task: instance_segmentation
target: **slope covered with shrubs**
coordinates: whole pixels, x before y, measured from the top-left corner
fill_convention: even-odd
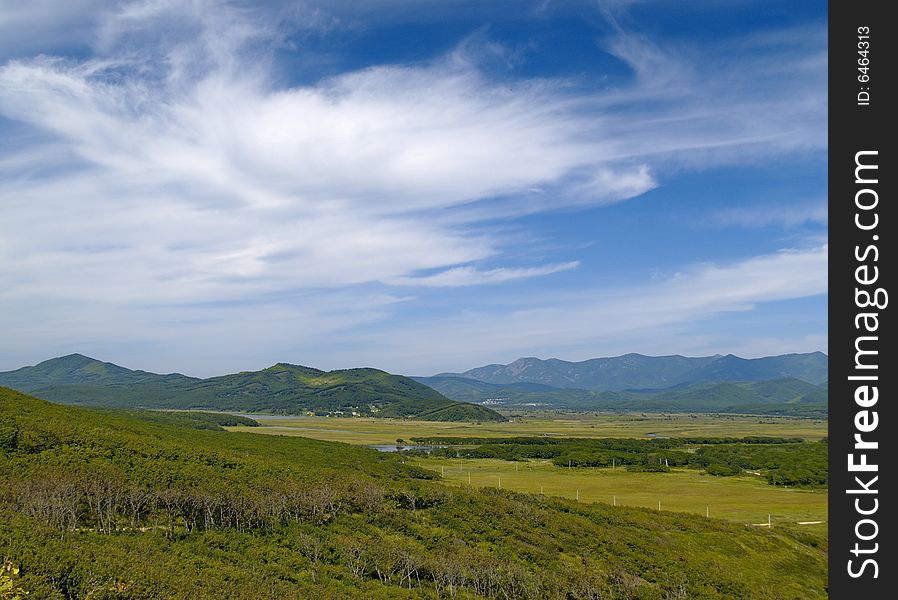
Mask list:
[[[496,490],[450,489],[433,480],[438,475],[402,463],[403,457],[335,443],[198,429],[188,424],[141,419],[141,414],[113,414],[52,404],[0,388],[0,541],[10,583],[35,598],[476,598],[789,599],[825,597],[826,561],[817,539],[799,538],[784,530],[756,531],[729,523],[685,515],[537,497]]]

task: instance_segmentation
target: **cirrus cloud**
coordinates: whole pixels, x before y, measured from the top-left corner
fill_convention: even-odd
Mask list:
[[[347,7],[330,14],[325,4],[259,6],[212,0],[144,0],[125,2],[80,2],[94,18],[63,11],[55,22],[39,10],[2,11],[1,32],[29,23],[42,32],[61,31],[60,21],[78,22],[77,53],[30,43],[0,66],[0,228],[0,313],[23,316],[5,324],[7,361],[24,347],[68,347],[78,339],[121,345],[123,335],[157,348],[168,339],[223,339],[203,310],[227,320],[258,324],[257,329],[239,328],[243,336],[279,347],[307,344],[394,316],[417,301],[396,288],[461,288],[537,279],[577,268],[583,261],[541,255],[522,265],[531,238],[523,225],[509,234],[506,222],[525,216],[617,204],[657,188],[681,168],[701,169],[824,149],[825,139],[824,47],[815,41],[818,31],[774,32],[759,40],[744,39],[738,66],[709,54],[698,59],[688,48],[657,42],[617,26],[604,45],[633,75],[601,89],[559,76],[495,78],[476,61],[477,43],[424,60],[367,65],[308,81],[285,78],[279,52],[302,52],[288,37],[298,30],[328,30],[346,25]],[[772,39],[791,48],[794,59],[786,66],[764,49]],[[776,278],[767,298],[799,294],[792,280]],[[791,68],[776,91],[758,83]],[[527,339],[534,342],[552,334],[549,327],[532,327]],[[499,321],[516,328],[514,315]],[[261,321],[252,311],[270,311]]]

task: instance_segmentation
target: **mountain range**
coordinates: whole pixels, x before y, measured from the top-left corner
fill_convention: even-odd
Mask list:
[[[291,414],[315,414],[393,417],[440,421],[502,421],[503,417],[487,407],[451,400],[432,388],[405,377],[370,368],[324,371],[303,366],[280,363],[259,371],[243,372],[204,379],[177,374],[162,375],[123,367],[78,354],[72,354],[0,374],[0,385],[51,401],[98,406],[179,409],[203,409]]]
[[[440,373],[437,377],[458,377],[496,384],[534,383],[559,388],[570,388],[600,391],[616,391],[634,389],[661,389],[683,384],[718,381],[758,381],[793,378],[817,385],[827,381],[828,356],[820,352],[803,354],[789,354],[751,359],[741,358],[731,354],[700,357],[668,356],[651,356],[632,354],[574,362],[555,359],[521,358],[507,365],[493,364],[469,370],[463,373]]]
[[[704,357],[626,355],[575,362],[552,359],[523,358],[507,365],[493,364],[460,373],[448,373],[414,379],[439,391],[453,400],[484,403],[507,408],[538,407],[589,410],[720,412],[806,416],[826,416],[828,409],[827,370],[829,357],[817,351],[809,354],[791,354],[753,359],[719,355]]]
[[[265,369],[202,379],[179,374],[160,374],[131,369],[78,354],[72,354],[0,374],[0,385],[53,401],[76,404],[130,408],[201,409],[222,411],[394,417],[441,421],[499,421],[505,418],[489,406],[509,409],[534,407],[607,411],[729,412],[821,417],[827,415],[827,356],[819,352],[746,359],[727,354],[701,357],[626,355],[572,362],[555,359],[521,358],[507,365],[493,364],[458,373],[444,373],[430,377],[406,377],[368,368],[327,371],[282,362]]]

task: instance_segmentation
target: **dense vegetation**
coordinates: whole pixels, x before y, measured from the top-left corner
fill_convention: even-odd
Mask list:
[[[160,411],[117,409],[105,409],[110,414],[117,414],[133,416],[137,417],[144,421],[150,421],[163,424],[168,424],[183,427],[216,431],[225,431],[225,427],[239,426],[254,427],[260,426],[259,422],[251,418],[232,414],[191,411]]]
[[[435,474],[402,463],[404,457],[336,443],[196,429],[191,418],[172,414],[170,423],[142,412],[127,414],[55,405],[0,388],[0,545],[3,549],[3,583],[16,593],[30,592],[28,598],[230,598],[601,598],[659,600],[752,598],[756,600],[825,598],[826,578],[825,541],[781,528],[765,531],[693,516],[492,491],[448,488],[432,480]]]
[[[486,402],[506,408],[513,408],[530,406],[552,408],[599,411],[700,412],[781,415],[807,417],[824,417],[828,411],[828,394],[826,388],[794,378],[747,382],[695,382],[662,389],[615,391],[599,391],[583,389],[559,388],[533,383],[496,384],[458,377],[439,376],[416,379],[454,400],[469,402]]]
[[[666,472],[672,467],[684,467],[702,469],[709,474],[723,476],[740,474],[745,470],[761,473],[770,484],[821,488],[828,485],[828,446],[826,441],[810,443],[800,439],[767,437],[721,438],[594,439],[541,437],[479,438],[430,437],[412,439],[417,444],[450,446],[430,451],[432,455],[465,458],[492,458],[508,460],[551,459],[556,466],[585,467],[612,467],[616,465],[639,471]]]
[[[503,417],[489,408],[451,400],[434,390],[411,379],[375,369],[352,369],[327,372],[307,367],[280,363],[258,372],[247,372],[202,379],[177,374],[161,375],[129,369],[76,354],[0,374],[0,384],[41,398],[59,402],[99,406],[215,410],[293,414],[313,413],[323,415],[346,416],[412,417],[424,420],[453,421],[502,421]]]

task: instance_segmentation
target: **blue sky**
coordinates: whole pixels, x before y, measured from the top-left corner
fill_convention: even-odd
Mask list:
[[[368,365],[410,375],[452,371],[529,356],[575,360],[624,353],[751,356],[826,350],[826,4],[818,2],[505,1],[227,2],[216,0],[93,0],[0,2],[0,332],[0,369],[11,369],[72,351],[151,371],[211,375],[289,362],[329,369]]]

